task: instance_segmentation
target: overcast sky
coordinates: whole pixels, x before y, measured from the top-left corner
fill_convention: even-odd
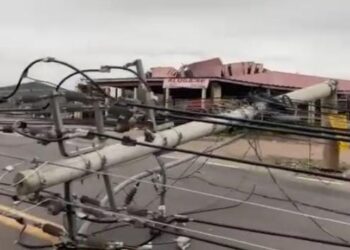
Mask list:
[[[153,66],[178,66],[198,60],[221,56],[224,62],[245,61],[256,61],[264,63],[270,69],[350,79],[349,63],[350,49],[350,1],[344,0],[179,0],[0,0],[0,85],[15,83],[23,67],[34,59],[45,56],[52,56],[72,63],[78,67],[97,67],[102,64],[112,64],[119,65],[140,57],[147,68]],[[40,65],[31,72],[33,76],[56,81],[69,72],[51,64],[46,66]]]

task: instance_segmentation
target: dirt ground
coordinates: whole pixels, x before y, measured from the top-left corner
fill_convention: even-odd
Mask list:
[[[260,157],[265,162],[277,164],[288,164],[297,167],[315,167],[322,168],[322,164],[324,145],[325,141],[321,140],[309,139],[294,137],[284,137],[282,138],[274,136],[258,136],[254,135],[240,139],[216,151],[216,154],[252,160],[259,160]],[[204,150],[211,145],[225,139],[230,139],[226,136],[224,137],[211,137],[185,144],[183,147],[192,150]],[[340,151],[340,169],[350,169],[350,149]]]

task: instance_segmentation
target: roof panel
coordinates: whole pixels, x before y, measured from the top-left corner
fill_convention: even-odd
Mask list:
[[[253,83],[271,85],[282,87],[297,88],[301,88],[316,84],[321,82],[333,78],[330,78],[315,76],[299,74],[292,73],[288,73],[276,71],[266,71],[265,73],[261,73],[248,75],[237,75],[230,78],[233,80],[244,81]],[[338,81],[338,89],[341,91],[350,91],[350,80],[334,79]]]

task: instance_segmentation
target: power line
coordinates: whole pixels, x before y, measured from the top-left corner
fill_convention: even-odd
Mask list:
[[[312,217],[321,220],[340,224],[350,226],[350,223],[344,221],[323,217],[313,215],[294,211],[277,207],[275,207],[259,203],[251,202],[233,198],[223,196],[204,192],[196,190],[175,186],[165,185],[160,183],[157,185],[168,187],[176,190],[193,193],[194,194],[201,195],[214,198],[217,198],[229,201],[237,202],[241,202],[245,204],[259,207],[273,210],[277,211],[305,217]],[[49,163],[62,167],[76,170],[84,172],[97,174],[102,175],[107,175],[111,177],[125,179],[129,179],[130,177],[103,171],[97,171],[89,169],[81,169],[76,167],[58,163],[54,162],[46,161]],[[138,180],[138,182],[143,183],[149,184],[153,185],[153,183],[149,181],[142,180]]]
[[[131,139],[133,145],[137,145],[142,146],[153,148],[165,151],[170,151],[196,155],[201,156],[217,159],[246,164],[255,165],[259,167],[275,169],[291,172],[310,175],[318,176],[333,179],[350,182],[350,179],[346,177],[333,175],[317,172],[312,171],[281,166],[269,164],[268,163],[258,162],[241,159],[213,154],[209,154],[204,152],[200,152],[184,149],[174,148],[147,143],[141,142],[130,138],[126,136],[121,137],[94,132],[89,132],[92,134],[98,136],[112,139],[117,140],[122,142],[130,142]]]
[[[279,183],[269,168],[267,170],[271,178],[275,184],[281,192],[293,206],[297,211],[302,212],[300,208],[298,206],[294,201]],[[328,235],[345,243],[350,247],[349,242],[341,237],[337,236],[330,232],[321,225],[313,218],[310,217],[311,222],[322,231]]]
[[[187,236],[186,232],[204,236],[205,237],[210,237],[228,241],[245,245],[268,250],[276,250],[276,249],[268,247],[245,241],[223,236],[188,228],[177,226],[154,220],[142,217],[132,215],[128,215],[113,211],[103,209],[95,207],[88,206],[84,204],[78,204],[64,200],[63,202],[70,205],[83,208],[87,208],[103,212],[112,216],[116,216],[124,218],[128,220],[133,219],[137,221],[142,221],[145,225],[147,227],[153,228],[157,230],[173,234],[173,233],[177,233],[183,236]],[[208,238],[204,238],[192,235],[188,237],[193,237],[193,238],[201,241],[208,240],[207,243],[213,244],[226,247],[232,249],[245,249],[227,244],[224,245],[220,242],[209,240]],[[176,231],[169,231],[164,228],[168,228],[166,227],[176,230]],[[179,229],[182,232],[175,232]]]
[[[194,178],[202,181],[210,185],[217,187],[229,189],[233,190],[240,193],[248,195],[252,194],[252,196],[262,197],[263,198],[273,200],[284,202],[290,202],[287,199],[273,196],[259,193],[255,192],[251,193],[250,191],[244,191],[238,188],[231,187],[229,186],[225,186],[221,184],[215,183],[214,182],[207,179],[202,176],[196,176],[198,175],[189,177],[190,178]],[[294,200],[294,202],[305,207],[315,208],[316,209],[328,212],[346,216],[350,216],[350,213],[333,209],[328,208],[321,206],[315,205],[308,203],[296,200]],[[218,207],[213,210],[213,211],[225,209],[229,208],[235,205],[228,205],[226,206]],[[181,214],[185,214],[185,215],[194,213],[198,210],[189,210],[191,211],[186,211],[179,213]],[[202,209],[198,209],[199,213],[201,213]],[[202,211],[205,212],[207,211]]]
[[[180,230],[177,235],[187,236],[191,238],[194,236],[186,235],[181,231],[186,231],[190,233],[194,233],[202,235],[206,235],[211,237],[215,237],[227,240],[260,248],[265,249],[273,249],[275,248],[265,247],[257,244],[225,237],[223,236],[214,235],[200,231],[182,227],[176,226],[169,224],[142,217],[135,216],[122,214],[118,212],[108,211],[99,208],[93,207],[88,206],[80,204],[75,204],[71,202],[64,201],[65,203],[69,203],[75,206],[82,207],[86,207],[108,213],[115,216],[123,217],[129,219],[142,220],[140,221],[146,222],[145,226],[150,227],[157,230],[171,234],[174,232],[165,228],[175,229],[176,230]],[[202,220],[204,219],[189,218],[188,221],[198,223],[210,225],[227,228],[229,229],[245,231],[255,233],[263,234],[272,236],[276,236],[300,240],[329,245],[345,247],[350,247],[349,244],[330,241],[325,240],[321,239],[317,239],[303,236],[290,234],[286,234],[264,230],[236,226],[223,223],[219,223],[210,221]],[[180,221],[187,222],[181,216]],[[176,217],[174,219],[176,222]],[[150,224],[146,224],[149,222]],[[151,226],[156,225],[158,226]]]
[[[23,79],[27,76],[29,69],[37,63],[41,62],[45,60],[44,58],[43,58],[32,61],[29,65],[28,63],[28,65],[22,72],[18,81],[15,87],[9,94],[5,96],[1,96],[0,102],[4,102],[8,99],[15,95],[17,92],[22,83]]]
[[[196,209],[179,213],[182,215],[189,215],[205,213],[210,212],[222,210],[226,209],[230,209],[238,207],[244,204],[244,202],[249,201],[254,194],[256,185],[254,185],[248,196],[241,202],[239,202],[236,204],[226,206],[217,208],[208,208]]]
[[[4,102],[5,101],[15,95],[19,89],[22,83],[23,79],[27,76],[30,69],[31,68],[36,64],[41,62],[50,63],[54,63],[62,65],[67,67],[73,70],[86,78],[90,84],[94,85],[104,97],[109,97],[101,87],[92,79],[86,74],[80,70],[76,67],[68,63],[51,57],[46,57],[48,58],[42,58],[35,60],[28,64],[26,68],[22,71],[21,75],[15,87],[8,95],[0,97],[0,101]]]
[[[186,120],[190,121],[194,121],[213,124],[222,125],[230,127],[234,127],[245,128],[268,132],[274,132],[284,134],[289,134],[301,136],[311,137],[315,138],[331,140],[340,141],[350,142],[350,137],[349,139],[350,134],[344,135],[347,137],[336,137],[332,135],[338,135],[340,134],[334,131],[331,131],[323,132],[327,134],[322,134],[319,132],[304,132],[303,130],[289,129],[282,129],[275,126],[271,127],[255,125],[245,124],[237,123],[239,124],[234,124],[227,122],[207,120],[207,119],[189,117],[189,116],[174,115],[168,114],[170,115],[163,115],[167,117],[172,117]]]
[[[277,211],[305,217],[313,217],[313,218],[326,221],[340,224],[348,226],[350,226],[350,223],[338,220],[325,217],[322,217],[304,213],[302,213],[290,210],[258,203],[245,201],[238,199],[223,196],[204,192],[196,190],[175,186],[165,185],[160,183],[157,185],[168,187],[176,190],[188,192],[209,197],[222,199],[225,200],[236,202],[241,202],[245,204],[259,207],[273,210]],[[110,173],[105,172],[103,171],[83,170],[74,167],[61,164],[51,163],[63,167],[73,169],[86,172],[98,174],[104,174],[117,178],[128,179],[129,177],[121,175]],[[139,180],[137,182],[149,184],[153,185],[153,183],[149,181]]]
[[[302,212],[300,208],[298,206],[286,191],[278,182],[277,180],[270,169],[267,169],[269,175],[274,184],[275,184],[280,191],[287,199],[293,206],[297,211]],[[309,218],[311,222],[323,232],[332,237],[345,243],[349,244],[349,242],[341,237],[335,235],[325,228],[313,218]],[[252,143],[248,140],[250,147],[253,148],[256,155],[259,159],[261,162],[262,160],[259,153],[260,145],[259,146],[259,141],[257,138],[253,138],[254,143]]]
[[[335,246],[344,247],[350,248],[350,245],[347,243],[342,243],[331,241],[321,239],[317,239],[299,235],[287,234],[276,232],[245,227],[237,226],[224,223],[221,223],[194,218],[189,218],[189,222],[191,222],[208,225],[225,228],[229,229],[242,231],[260,234],[279,237],[287,238],[311,242],[323,244]]]
[[[279,123],[275,122],[258,120],[251,120],[242,118],[230,117],[229,116],[205,113],[181,110],[177,109],[165,108],[158,106],[140,104],[125,102],[121,103],[116,103],[113,105],[121,106],[123,107],[128,106],[155,110],[173,113],[177,113],[191,117],[198,117],[198,116],[218,119],[237,122],[248,123],[258,125],[264,125],[272,127],[281,127],[289,129],[298,129],[311,132],[325,133],[329,133],[334,134],[345,136],[350,136],[350,134],[347,129],[332,128],[332,129],[321,128],[317,128],[310,126],[304,126],[292,124]],[[230,125],[238,125],[234,123]]]
[[[74,67],[64,62],[53,59],[49,59],[51,60],[48,60],[48,62],[54,62],[67,66],[71,68],[75,68]],[[170,150],[175,151],[172,149],[168,148],[164,147],[166,148],[163,148],[163,150]],[[165,184],[161,185],[165,187],[168,186],[174,188],[171,184],[170,186],[168,185],[163,185]],[[270,248],[262,247],[266,249],[272,249]],[[95,171],[93,172],[97,172],[101,174],[101,172]],[[102,173],[107,175],[106,172],[104,172]],[[90,78],[86,77],[89,81]],[[126,217],[128,218],[132,217],[130,216]],[[94,82],[92,82],[90,83],[94,84]],[[246,202],[244,202],[248,204],[250,203]],[[104,133],[103,136],[104,137],[105,137]],[[84,170],[87,172],[90,172],[88,171]],[[100,89],[102,88],[97,87]],[[191,152],[195,153],[194,151]],[[218,246],[218,243],[214,243],[217,244]],[[94,134],[97,135],[97,133]],[[199,155],[198,152],[197,155]],[[296,172],[295,169],[294,172]],[[199,192],[196,193],[199,194]],[[67,201],[66,204],[68,204]],[[104,208],[103,211],[105,211]],[[201,156],[203,156],[202,154]],[[213,156],[212,158],[214,158]],[[201,240],[203,240],[202,238]],[[123,143],[123,140],[122,141]],[[208,193],[207,194],[208,196]]]

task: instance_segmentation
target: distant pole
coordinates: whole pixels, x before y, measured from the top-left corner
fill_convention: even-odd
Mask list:
[[[138,89],[139,88],[135,87],[133,89],[133,99],[136,100],[138,99]]]
[[[323,167],[335,170],[339,170],[339,145],[337,141],[333,140],[326,140],[324,145],[323,152]],[[329,96],[322,99],[321,100],[321,107],[322,105],[321,112],[321,125],[329,127],[331,125],[330,122],[329,117],[333,114],[337,114],[337,96],[336,92],[333,92],[333,94]]]
[[[165,92],[165,96],[164,100],[165,108],[168,108],[169,107],[170,95],[170,90],[169,88],[165,88],[164,90]]]
[[[206,92],[208,90],[206,88],[202,88],[201,91],[201,108],[204,109],[205,109]]]
[[[309,102],[308,105],[308,122],[310,125],[314,125],[315,123],[315,114],[316,108],[316,104],[313,100],[313,102]]]

